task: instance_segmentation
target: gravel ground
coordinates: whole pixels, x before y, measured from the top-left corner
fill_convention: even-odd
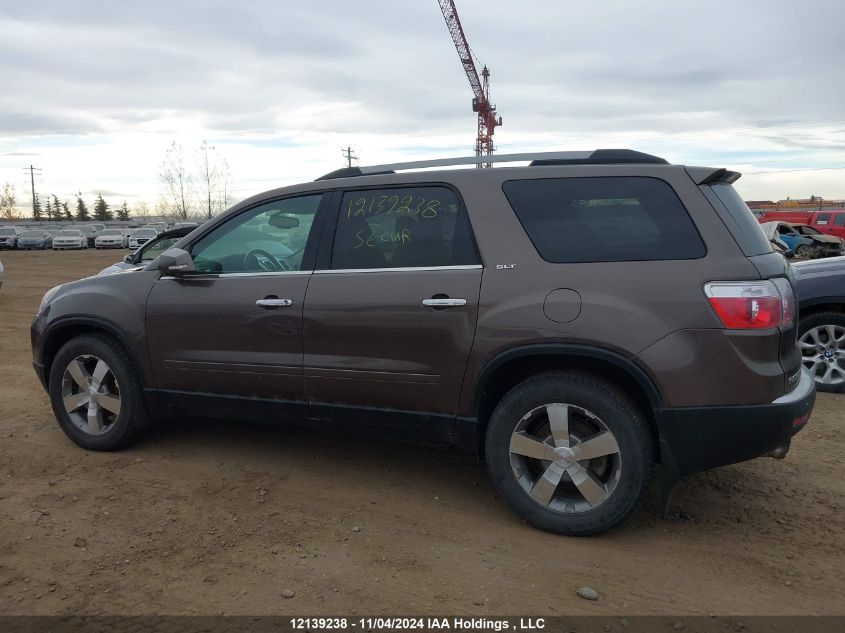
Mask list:
[[[124,255],[124,251],[88,252],[2,252],[6,275],[0,301],[0,614],[445,614],[845,614],[845,516],[843,512],[845,396],[820,394],[809,427],[797,437],[785,462],[764,458],[691,477],[677,487],[670,520],[659,519],[656,485],[640,513],[626,525],[602,537],[575,539],[545,534],[522,523],[496,497],[481,466],[473,458],[444,449],[267,425],[181,420],[157,427],[150,438],[129,450],[110,454],[87,452],[72,445],[59,430],[30,364],[29,322],[44,291],[55,284],[94,273]],[[585,585],[598,591],[599,600],[585,600],[575,593]]]

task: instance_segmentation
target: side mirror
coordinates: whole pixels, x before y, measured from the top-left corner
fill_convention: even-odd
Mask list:
[[[129,263],[134,263],[133,254],[129,254],[125,256],[124,261],[124,262]]]
[[[191,256],[187,251],[177,248],[171,248],[159,255],[156,264],[156,268],[162,275],[179,276],[197,271]]]

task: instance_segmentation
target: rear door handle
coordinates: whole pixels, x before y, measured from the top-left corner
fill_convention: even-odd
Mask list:
[[[423,306],[432,307],[455,307],[466,306],[468,300],[460,298],[432,298],[430,299],[423,299],[421,303]]]
[[[293,302],[289,299],[282,299],[275,297],[264,297],[266,298],[256,300],[256,306],[267,309],[274,309],[280,307],[284,307],[291,306]]]

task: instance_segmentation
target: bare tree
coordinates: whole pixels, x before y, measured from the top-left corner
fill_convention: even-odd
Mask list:
[[[15,216],[16,202],[15,186],[7,182],[4,185],[0,194],[0,217],[11,221]]]
[[[193,208],[191,200],[193,184],[193,179],[186,166],[182,146],[173,141],[168,149],[165,158],[160,167],[159,177],[162,185],[162,203],[169,213],[180,219],[187,219]]]
[[[198,188],[198,193],[200,200],[200,206],[208,219],[224,210],[228,206],[231,184],[231,174],[228,164],[225,159],[221,159],[215,147],[203,141],[197,152]]]

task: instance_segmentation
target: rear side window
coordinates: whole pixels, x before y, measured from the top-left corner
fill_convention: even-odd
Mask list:
[[[824,225],[828,224],[830,218],[830,214],[819,214],[816,219],[816,224],[820,225]]]
[[[655,260],[692,259],[704,257],[706,249],[690,217],[672,188],[662,180],[644,177],[596,177],[592,178],[570,178],[511,181],[504,183],[503,190],[517,216],[540,255],[547,261],[557,263],[602,262]]]
[[[758,221],[739,194],[730,183],[718,181],[710,185],[701,186],[702,190],[719,213],[745,256],[754,256],[772,252],[772,248]],[[727,211],[729,215],[725,216],[719,209],[719,202]]]
[[[349,191],[343,196],[336,229],[331,265],[332,269],[364,269],[469,265],[478,264],[479,260],[466,213],[452,189],[436,186],[427,186]]]

